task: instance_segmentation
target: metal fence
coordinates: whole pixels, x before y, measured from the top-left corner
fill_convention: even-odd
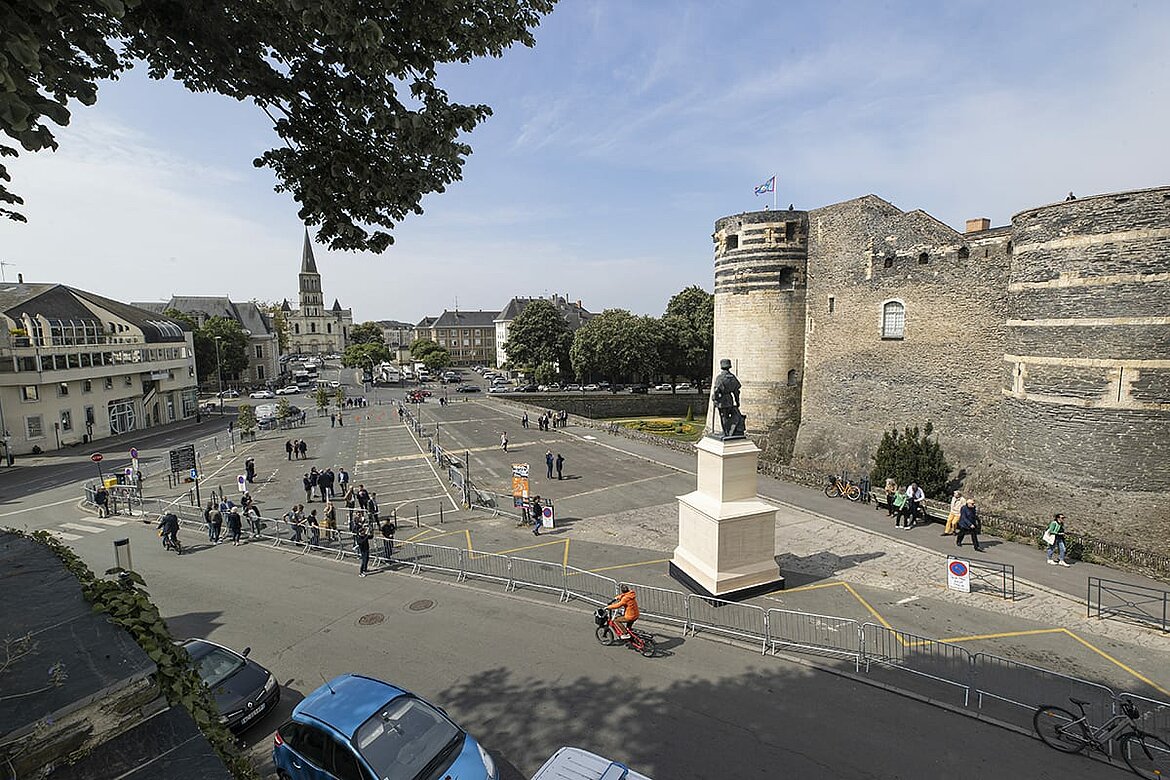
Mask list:
[[[963,559],[968,565],[972,590],[980,592],[993,592],[1007,600],[1016,601],[1016,586],[1014,565],[981,558],[977,560]]]
[[[1138,703],[1144,729],[1170,740],[1170,704],[994,654],[973,653],[960,646],[873,623],[860,623],[848,618],[762,607],[684,592],[630,583],[638,594],[643,620],[681,626],[684,635],[715,634],[755,648],[764,653],[783,650],[829,657],[852,666],[855,672],[896,689],[917,694],[1030,730],[1035,708],[1046,703],[1066,706],[1070,696],[1087,701],[1090,720],[1098,724],[1119,711],[1122,698]],[[614,600],[620,584],[615,579],[559,563],[411,542],[395,542],[392,559],[386,559],[380,539],[371,539],[371,557],[389,567],[453,575],[458,579],[502,584],[507,591],[522,589],[553,594],[563,602],[579,602],[591,609]],[[349,532],[337,532],[329,539],[323,528],[315,545],[303,529],[301,535],[283,519],[263,518],[258,541],[312,555],[352,561],[356,556]],[[143,512],[175,511],[184,527],[205,531],[202,510],[179,501],[143,500]],[[1099,582],[1103,592],[1109,581]]]
[[[1163,632],[1170,632],[1170,591],[1150,588],[1089,576],[1087,602],[1089,617],[1119,619],[1157,627]]]

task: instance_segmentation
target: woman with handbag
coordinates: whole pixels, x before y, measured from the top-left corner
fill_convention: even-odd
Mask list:
[[[1069,567],[1065,559],[1066,552],[1064,515],[1057,513],[1043,535],[1043,539],[1047,544],[1047,564]],[[1059,561],[1053,560],[1053,553],[1057,549],[1059,553]]]

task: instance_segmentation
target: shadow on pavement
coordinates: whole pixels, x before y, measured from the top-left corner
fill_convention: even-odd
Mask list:
[[[829,552],[821,552],[806,556],[799,556],[788,553],[782,553],[775,556],[775,560],[788,581],[786,585],[790,588],[834,577],[843,571],[852,568],[868,561],[883,557],[885,552],[873,552],[842,556]]]

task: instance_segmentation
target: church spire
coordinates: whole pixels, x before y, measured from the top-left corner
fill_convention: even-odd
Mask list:
[[[318,273],[313,253],[311,241],[306,227],[304,234],[304,243],[302,257],[301,273]]]

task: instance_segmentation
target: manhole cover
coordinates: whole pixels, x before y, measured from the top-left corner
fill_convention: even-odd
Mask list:
[[[412,611],[418,612],[430,610],[434,607],[434,601],[427,599],[423,599],[412,602],[408,605],[408,609]]]
[[[375,612],[366,614],[360,617],[357,622],[358,624],[367,626],[380,624],[384,622],[385,618],[384,614]]]

